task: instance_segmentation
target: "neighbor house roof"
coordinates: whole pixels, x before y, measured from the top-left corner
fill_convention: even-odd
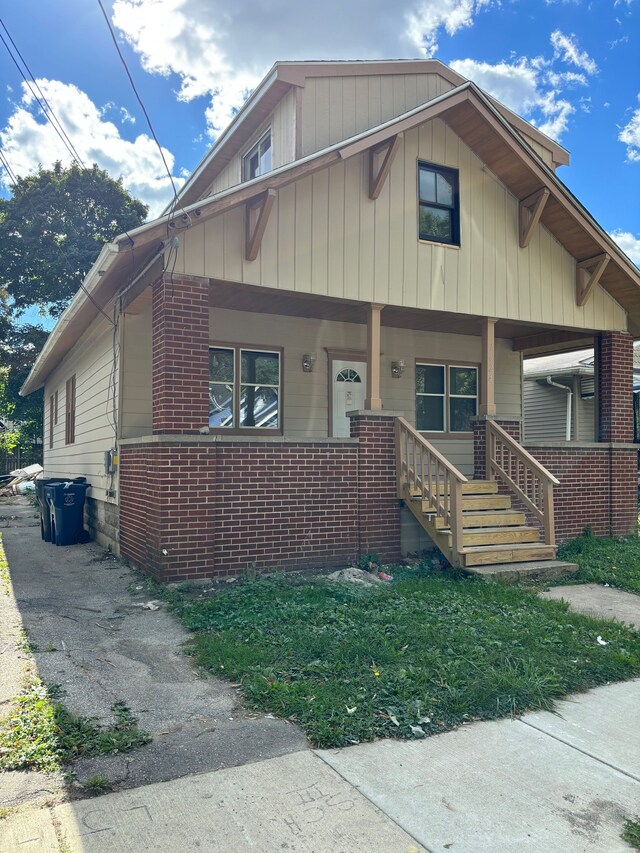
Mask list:
[[[544,379],[549,376],[553,377],[566,376],[592,376],[594,372],[594,348],[590,348],[568,352],[564,352],[551,355],[525,359],[523,363],[523,375],[526,380]],[[634,391],[640,387],[640,340],[634,343],[633,361],[634,383]]]
[[[177,213],[163,216],[120,236],[104,248],[85,280],[84,284],[58,322],[21,390],[26,395],[40,386],[97,314],[97,306],[104,307],[136,277],[141,269],[156,257],[172,236],[187,228],[257,198],[268,189],[278,190],[296,180],[356,155],[394,136],[435,118],[442,118],[518,199],[524,199],[542,187],[548,188],[550,192],[541,220],[575,258],[585,259],[606,251],[612,258],[599,282],[629,313],[631,333],[640,335],[640,272],[559,179],[537,156],[486,95],[472,83],[466,82],[420,106],[375,127],[253,179],[178,209]]]

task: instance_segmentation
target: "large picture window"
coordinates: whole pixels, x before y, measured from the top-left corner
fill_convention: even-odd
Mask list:
[[[281,352],[274,350],[262,350],[239,347],[219,347],[209,348],[209,426],[216,428],[241,429],[281,429],[280,403],[281,371]]]
[[[422,162],[418,162],[419,239],[455,245],[460,245],[460,231],[458,174],[456,170]]]
[[[460,365],[450,365],[420,362],[416,364],[416,430],[426,432],[455,433],[473,432],[473,419],[477,414],[478,388],[478,368],[474,366]]]

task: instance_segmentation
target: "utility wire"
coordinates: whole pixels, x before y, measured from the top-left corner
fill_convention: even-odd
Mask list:
[[[0,37],[9,55],[42,111],[45,117],[49,122],[73,159],[77,161],[82,167],[86,168],[83,161],[46,98],[42,92],[31,71],[10,34],[3,20],[0,17],[0,24],[5,31],[13,47],[24,66],[31,79],[28,79],[1,32]]]
[[[178,203],[178,195],[174,180],[168,165],[161,146],[152,124],[151,120],[140,95],[139,94],[125,59],[123,55],[117,40],[112,26],[103,4],[102,0],[98,0],[98,2],[110,34],[112,40],[122,64],[124,68],[130,84],[145,117],[152,136],[158,148],[163,163],[174,193],[174,198],[169,215],[171,215]]]
[[[10,180],[14,187],[17,185],[17,178],[15,174],[11,168],[9,164],[5,154],[0,149],[0,162],[4,168]]]

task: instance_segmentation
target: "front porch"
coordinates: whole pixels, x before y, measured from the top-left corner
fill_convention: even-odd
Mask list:
[[[632,408],[626,392],[630,335],[614,332],[600,333],[597,389],[600,441],[560,448],[521,447],[522,399],[521,353],[545,347],[579,346],[590,339],[584,332],[440,312],[352,302],[193,279],[157,282],[151,302],[139,297],[127,315],[123,361],[120,460],[120,546],[122,555],[159,578],[170,580],[236,574],[249,570],[345,565],[372,551],[387,562],[435,543],[454,565],[553,558],[556,544],[590,526],[600,535],[634,532],[636,451],[622,411]],[[247,427],[244,375],[223,380],[210,374],[211,349],[236,355],[269,353],[280,372],[269,388],[271,414]],[[399,417],[412,432],[428,410],[432,429],[415,433],[445,462],[430,485],[409,458],[395,432]],[[361,381],[341,397],[335,391],[335,381],[348,364]],[[212,425],[211,382],[228,389],[230,404],[218,408]],[[438,387],[417,386],[419,377],[434,366]],[[486,503],[493,495],[501,507],[464,506],[472,497]],[[486,513],[482,524],[472,530],[468,510]],[[425,509],[430,517],[426,525],[417,521]],[[508,488],[513,506],[502,506]],[[479,481],[489,483],[478,496]]]

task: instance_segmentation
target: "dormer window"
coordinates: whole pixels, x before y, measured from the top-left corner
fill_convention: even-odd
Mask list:
[[[243,180],[247,181],[264,174],[268,172],[272,169],[272,159],[271,132],[269,128],[259,140],[242,159],[242,168]]]

